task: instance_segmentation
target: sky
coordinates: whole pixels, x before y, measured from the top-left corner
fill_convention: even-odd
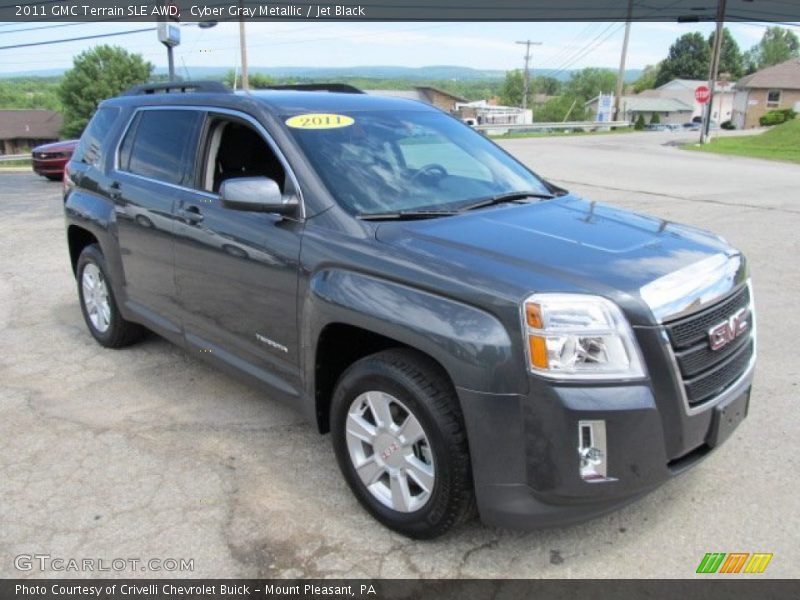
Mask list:
[[[287,66],[342,67],[385,65],[416,67],[435,65],[454,65],[485,69],[509,70],[522,67],[524,51],[515,41],[529,39],[543,43],[533,48],[533,69],[537,75],[554,74],[560,70],[594,67],[618,68],[624,23],[456,23],[338,23],[279,23],[247,22],[249,64],[253,67]],[[92,40],[14,49],[0,49],[0,73],[21,72],[70,67],[74,56],[99,43],[117,44],[140,54],[158,67],[166,68],[166,51],[157,40],[155,30],[135,34]],[[210,29],[201,29],[192,24],[181,26],[182,44],[175,49],[176,67],[182,70],[196,66],[222,66],[233,68],[238,62],[238,23],[227,22]],[[641,68],[665,58],[671,42],[684,33],[698,31],[707,35],[715,28],[713,23],[658,23],[633,23],[627,64],[628,68]],[[0,47],[26,43],[117,32],[148,27],[146,23],[97,23],[65,24],[0,23]],[[727,25],[741,48],[747,50],[759,41],[767,25],[759,23],[733,23]],[[792,24],[791,28],[800,35],[800,24]]]

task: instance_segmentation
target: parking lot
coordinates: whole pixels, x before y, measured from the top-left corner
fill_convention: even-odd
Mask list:
[[[800,165],[686,152],[666,143],[686,134],[634,133],[619,135],[505,140],[502,145],[546,178],[589,198],[713,230],[743,250],[750,259],[758,313],[759,359],[750,415],[727,444],[696,468],[638,502],[608,516],[574,527],[527,532],[495,530],[475,522],[433,542],[414,542],[380,527],[357,503],[338,472],[328,437],[319,436],[300,414],[257,393],[154,336],[128,350],[104,351],[89,335],[82,320],[64,238],[60,186],[28,173],[0,173],[0,211],[3,227],[0,262],[0,577],[59,576],[58,572],[17,571],[14,556],[34,553],[66,558],[194,559],[194,572],[123,572],[128,576],[257,577],[691,577],[706,552],[772,552],[775,556],[762,577],[793,577],[800,557],[796,443],[800,435],[797,406],[800,366],[795,356],[800,320],[792,317],[800,295]]]

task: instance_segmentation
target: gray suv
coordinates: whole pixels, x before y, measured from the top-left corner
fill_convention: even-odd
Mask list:
[[[128,345],[150,330],[303,411],[320,433],[330,433],[341,472],[358,500],[382,524],[412,537],[431,538],[476,515],[494,526],[529,527],[563,524],[602,514],[639,497],[699,461],[728,438],[747,413],[756,351],[752,293],[744,256],[714,234],[584,200],[544,180],[473,129],[428,104],[369,95],[343,85],[294,86],[251,93],[233,93],[219,84],[199,82],[142,86],[100,105],[68,167],[64,205],[70,255],[87,328],[99,343],[112,349]]]

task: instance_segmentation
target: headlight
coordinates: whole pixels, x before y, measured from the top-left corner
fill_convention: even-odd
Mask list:
[[[544,293],[531,295],[523,304],[523,319],[529,368],[534,372],[549,377],[564,379],[628,379],[645,377],[644,367],[631,327],[617,305],[602,297],[579,294],[550,294]]]

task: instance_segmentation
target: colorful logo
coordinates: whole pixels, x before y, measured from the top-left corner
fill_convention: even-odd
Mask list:
[[[704,574],[731,574],[748,573],[752,574],[763,573],[766,569],[773,556],[773,553],[706,553],[704,557],[697,568],[696,572]]]

